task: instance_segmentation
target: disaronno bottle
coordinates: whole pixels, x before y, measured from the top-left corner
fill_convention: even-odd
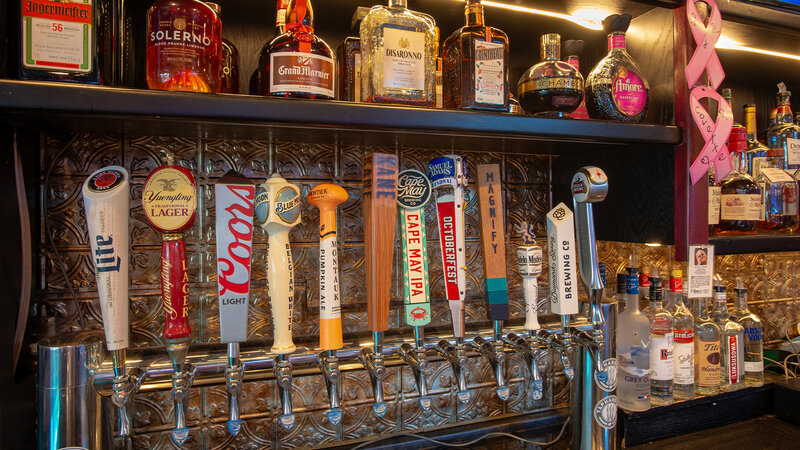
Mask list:
[[[98,47],[99,10],[97,0],[30,0],[22,2],[21,22],[21,51],[20,78],[56,81],[70,81],[90,83],[100,83]]]
[[[147,80],[149,89],[218,93],[220,89],[220,70],[222,55],[222,28],[220,18],[212,8],[203,2],[195,0],[157,0],[149,10],[147,20]]]
[[[362,61],[362,99],[367,102],[401,104],[431,107],[435,106],[437,39],[435,31],[435,22],[431,16],[408,10],[406,0],[389,0],[388,7],[380,5],[373,7],[362,22],[360,30]]]
[[[314,34],[313,21],[313,12],[309,0],[291,0],[288,5],[286,31],[272,40],[262,51],[259,64],[262,79],[261,90],[262,95],[285,97],[332,99],[335,97],[335,58],[333,50],[321,39]]]

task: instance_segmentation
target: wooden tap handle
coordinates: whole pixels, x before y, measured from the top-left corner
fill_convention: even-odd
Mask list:
[[[486,286],[485,287],[490,320],[499,321],[507,320],[509,316],[508,295],[506,272],[506,253],[504,236],[505,232],[502,203],[502,190],[500,182],[500,169],[498,164],[481,164],[477,168],[482,249],[483,262]]]
[[[369,329],[374,332],[384,331],[388,329],[388,320],[391,291],[392,271],[397,209],[396,203],[398,174],[398,160],[397,155],[374,153],[364,157],[363,170],[363,202],[367,300]]]

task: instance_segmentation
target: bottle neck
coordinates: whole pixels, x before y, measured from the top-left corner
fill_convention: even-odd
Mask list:
[[[570,55],[569,57],[568,55],[566,62],[579,71],[580,69],[580,64],[579,57],[576,55]]]
[[[697,302],[697,317],[701,319],[709,319],[708,308],[708,298],[701,298],[696,300]]]
[[[289,0],[277,0],[276,27],[276,34],[282,34],[285,32],[286,18],[287,9],[288,9]]]
[[[466,4],[465,9],[466,22],[467,26],[480,26],[484,25],[484,11],[483,6],[479,0],[468,0]]]
[[[757,134],[756,113],[755,107],[747,107],[745,110],[745,125],[747,136],[748,141],[752,141],[756,139]]]
[[[739,310],[744,312],[748,312],[747,297],[746,290],[741,291],[741,292],[737,290],[736,295],[736,306]]]
[[[727,298],[724,292],[714,292],[714,310],[722,312],[727,312]]]
[[[388,5],[389,7],[398,8],[403,8],[403,9],[407,8],[407,0],[390,0],[388,1]]]
[[[748,174],[748,163],[747,159],[744,155],[744,153],[740,151],[731,152],[732,163],[733,165],[733,169],[739,173]]]
[[[788,104],[782,104],[779,106],[776,118],[777,123],[793,123],[793,116],[790,105]]]
[[[632,312],[639,312],[639,295],[638,291],[631,293],[631,291],[628,291],[625,304],[626,304],[626,311],[629,310]]]
[[[617,51],[625,51],[626,47],[626,34],[623,32],[615,32],[608,35],[608,49],[610,52]]]
[[[290,0],[287,12],[287,28],[293,28],[293,24],[298,24],[313,28],[313,11],[310,2],[307,0]]]

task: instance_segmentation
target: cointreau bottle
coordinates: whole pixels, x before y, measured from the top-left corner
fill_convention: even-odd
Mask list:
[[[203,2],[196,0],[158,0],[149,8],[147,20],[147,81],[149,89],[220,93],[220,70],[222,55],[222,27],[220,18],[212,8]]]
[[[99,53],[100,11],[97,0],[31,0],[22,2],[21,22],[21,61],[19,73],[21,79],[82,82],[96,84],[100,83]]]
[[[388,7],[380,5],[374,6],[363,20],[360,29],[362,67],[362,98],[364,102],[399,104],[414,106],[434,107],[436,103],[436,75],[437,39],[435,31],[435,22],[431,16],[407,9],[407,0],[389,0]]]
[[[445,40],[443,48],[443,107],[451,109],[469,109],[507,111],[509,107],[508,90],[508,75],[509,41],[505,33],[484,24],[484,10],[480,0],[466,0],[465,14],[466,18],[466,25],[453,33]]]
[[[583,40],[567,40],[564,45],[564,53],[567,55],[566,62],[571,65],[580,72],[580,57],[583,52],[584,46],[585,45]],[[584,94],[584,98],[576,110],[570,114],[570,117],[576,119],[589,119],[589,117],[585,103],[586,98]]]
[[[560,34],[546,34],[541,37],[541,55],[542,61],[526,71],[519,80],[517,89],[521,106],[528,114],[565,118],[579,106],[584,96],[584,80],[581,74],[572,66],[560,60]]]
[[[273,39],[263,50],[260,58],[259,69],[261,73],[261,94],[271,96],[305,98],[332,99],[336,96],[334,51],[321,39],[314,34],[313,23],[313,12],[309,0],[292,0],[288,3],[286,32]]]

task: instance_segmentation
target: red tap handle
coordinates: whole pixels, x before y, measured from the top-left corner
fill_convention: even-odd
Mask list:
[[[163,334],[164,338],[170,340],[187,338],[191,332],[188,315],[189,309],[189,294],[188,263],[185,242],[182,235],[165,235],[162,242],[161,265],[161,287],[165,320]]]

